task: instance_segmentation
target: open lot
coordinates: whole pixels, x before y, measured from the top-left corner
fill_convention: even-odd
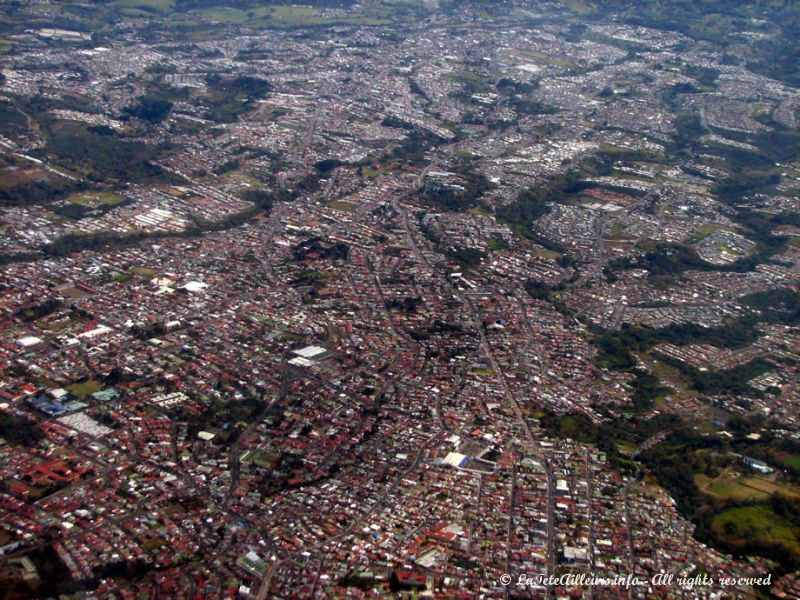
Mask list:
[[[125,197],[109,192],[85,192],[70,196],[67,200],[72,203],[84,206],[113,205],[124,201]]]
[[[712,519],[712,528],[719,537],[733,544],[761,542],[767,544],[780,544],[791,552],[796,554],[800,553],[800,542],[797,535],[797,530],[789,521],[778,515],[766,505],[754,505],[751,506],[731,508],[721,512]]]
[[[95,392],[100,391],[104,387],[102,383],[94,380],[89,380],[87,381],[73,384],[66,387],[69,392],[75,396],[82,399]]]
[[[713,479],[701,474],[695,476],[695,482],[702,492],[719,498],[737,501],[758,500],[766,500],[771,494],[778,493],[791,497],[800,497],[797,489],[793,485],[772,481],[761,477],[748,475],[736,476],[735,472],[728,471]]]

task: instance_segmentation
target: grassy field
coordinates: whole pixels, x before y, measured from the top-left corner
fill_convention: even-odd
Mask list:
[[[767,480],[760,477],[747,477],[742,480],[742,485],[770,494],[777,493],[779,492],[784,495],[790,497],[800,497],[800,494],[797,488],[791,485]]]
[[[67,390],[73,395],[81,399],[86,397],[95,392],[100,391],[104,387],[102,383],[94,380],[90,380],[80,383],[76,383],[66,387]]]
[[[615,178],[625,181],[631,181],[652,182],[653,178],[652,177],[640,174],[632,173],[616,170],[614,170],[611,175]]]
[[[113,282],[123,283],[128,281],[132,279],[133,276],[129,273],[116,273],[112,278]]]
[[[763,500],[767,498],[769,494],[761,490],[744,485],[742,481],[738,479],[724,476],[713,480],[703,475],[695,475],[695,481],[704,493],[718,497],[737,501],[752,500]]]
[[[268,28],[279,29],[312,26],[345,25],[379,26],[391,24],[395,16],[395,10],[390,6],[379,4],[371,4],[335,17],[326,16],[318,8],[294,4],[259,6],[240,8],[221,6],[201,8],[188,12],[174,10],[174,0],[117,0],[114,5],[118,12],[132,18],[160,16],[160,25],[167,27],[190,28],[204,22],[228,26],[241,26],[261,29]]]
[[[346,212],[352,212],[355,210],[356,206],[352,203],[335,200],[333,200],[326,203],[327,206],[334,209]]]
[[[86,206],[113,205],[124,201],[125,197],[109,192],[84,192],[86,193],[74,194],[67,199],[70,203]]]
[[[800,497],[798,490],[793,486],[768,480],[761,477],[753,476],[735,477],[726,472],[716,478],[712,479],[700,473],[694,476],[695,483],[702,492],[719,498],[737,501],[758,500],[765,500],[772,494],[779,492],[788,497]]]
[[[539,65],[544,66],[551,66],[560,68],[571,69],[577,68],[577,65],[569,60],[540,52],[529,50],[524,51],[516,51],[516,54],[519,59]]]
[[[690,388],[690,382],[682,375],[678,369],[660,360],[650,352],[645,352],[640,357],[647,365],[651,372],[667,385],[672,388],[671,397],[678,399],[684,399],[696,397],[697,393]]]
[[[159,270],[148,267],[142,266],[137,266],[130,269],[131,273],[139,276],[143,278],[149,279],[155,276]]]
[[[796,470],[800,470],[800,455],[792,454],[782,453],[778,455],[779,460],[785,465]]]
[[[482,376],[490,376],[494,374],[494,371],[490,369],[474,368],[471,372],[477,375]]]
[[[259,7],[245,10],[225,7],[207,9],[197,12],[205,20],[231,25],[241,25],[245,24],[276,28],[310,26],[340,23],[345,24],[372,26],[384,25],[391,23],[391,10],[378,7],[366,8],[335,19],[326,18],[318,9],[308,6],[286,5],[274,5],[276,6]]]
[[[765,505],[754,505],[727,509],[716,515],[712,520],[712,528],[717,536],[733,544],[740,544],[758,542],[781,544],[788,550],[795,554],[800,554],[800,541],[798,537],[798,533],[791,523],[778,515]]]
[[[162,11],[166,11],[172,8],[175,4],[174,0],[114,0],[113,5],[125,8],[132,8],[155,9]]]
[[[566,0],[565,5],[572,11],[582,14],[587,14],[592,12],[592,7],[584,2],[580,0]]]
[[[46,171],[36,168],[26,169],[9,170],[0,172],[0,189],[8,189],[44,179],[47,175]]]
[[[121,15],[125,18],[129,20],[144,19],[153,18],[154,13],[148,10],[136,8],[121,7],[120,10]]]
[[[63,296],[74,299],[86,297],[90,295],[88,292],[80,288],[74,287],[70,287],[61,290]]]
[[[655,241],[649,238],[640,238],[636,243],[635,247],[642,252],[653,252],[657,250],[657,245]]]
[[[380,171],[368,167],[364,167],[362,171],[362,172],[364,176],[365,177],[369,179],[373,179],[379,176],[380,175]]]
[[[274,465],[278,458],[277,456],[258,451],[246,453],[241,459],[242,462],[246,464],[254,464],[257,466],[264,468],[268,468]]]
[[[442,78],[448,81],[456,83],[461,83],[467,85],[471,85],[477,88],[487,87],[489,85],[489,81],[480,74],[469,71],[458,71],[460,72],[447,73],[442,76]]]
[[[216,8],[211,8],[198,11],[198,13],[203,19],[214,22],[239,25],[243,24],[250,20],[261,19],[270,11],[266,8],[261,8],[249,10],[244,10],[226,7],[220,7]]]
[[[706,223],[701,225],[697,230],[690,238],[694,241],[699,241],[718,231],[724,230],[727,231],[732,231],[732,228],[728,227],[715,223]]]
[[[540,257],[553,260],[559,258],[560,254],[557,252],[544,248],[534,248],[532,251],[533,254]]]

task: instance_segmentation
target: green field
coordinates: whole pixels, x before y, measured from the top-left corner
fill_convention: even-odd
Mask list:
[[[130,272],[143,278],[150,279],[154,277],[158,272],[158,270],[153,268],[142,266],[137,266],[130,269]]]
[[[718,537],[735,545],[757,542],[776,544],[781,544],[794,554],[800,554],[800,541],[797,530],[791,522],[776,514],[768,505],[754,505],[750,506],[733,508],[725,510],[713,517],[711,525],[714,532]]]
[[[737,501],[758,500],[765,500],[773,493],[780,493],[788,497],[800,497],[798,490],[793,486],[771,481],[758,476],[735,477],[723,472],[719,477],[712,479],[702,474],[698,474],[694,476],[695,483],[702,492],[719,498]]]
[[[174,0],[115,0],[113,4],[120,7],[132,8],[155,9],[165,11],[174,7]]]
[[[133,276],[129,273],[116,273],[112,278],[113,282],[123,283],[129,281]]]
[[[239,25],[251,20],[263,18],[270,11],[266,8],[261,8],[244,11],[240,9],[224,7],[206,9],[199,11],[200,16],[206,20],[216,22],[227,24],[235,24]]]
[[[381,172],[368,167],[364,167],[362,171],[363,176],[367,178],[368,179],[373,179],[379,176]]]
[[[254,464],[262,468],[268,468],[274,466],[279,457],[259,451],[246,452],[241,458],[241,462],[248,464]]]
[[[489,85],[489,81],[483,75],[469,71],[459,71],[461,72],[456,72],[444,74],[442,78],[448,81],[456,83],[461,83],[465,85],[471,85],[477,88],[485,87]]]
[[[63,296],[70,298],[81,298],[89,296],[89,292],[77,287],[70,287],[61,290]]]
[[[516,55],[521,59],[538,65],[558,67],[559,68],[572,69],[577,68],[577,65],[569,60],[556,56],[530,50],[532,51],[517,51]]]
[[[704,489],[705,492],[724,498],[732,499],[737,501],[754,499],[755,500],[765,499],[769,494],[760,490],[746,486],[741,482],[735,479],[729,478],[722,478],[713,482]]]
[[[338,210],[345,212],[352,212],[355,210],[356,206],[352,203],[335,200],[333,200],[326,203],[326,206]]]
[[[632,173],[616,170],[614,170],[611,175],[613,177],[620,180],[625,181],[633,181],[652,182],[653,178],[649,176],[641,174]]]
[[[145,19],[152,18],[155,14],[151,11],[137,8],[133,8],[121,7],[120,10],[121,15],[127,19]]]
[[[100,391],[104,387],[102,383],[94,380],[90,380],[81,383],[77,383],[67,386],[66,389],[73,395],[82,399],[95,392]]]
[[[587,14],[592,12],[592,6],[580,0],[566,0],[565,3],[568,9],[574,12],[581,14]]]
[[[113,205],[124,201],[126,197],[108,192],[86,192],[84,193],[75,194],[66,199],[71,203],[86,206]]]
[[[385,25],[391,23],[392,10],[386,7],[376,6],[366,7],[358,11],[353,11],[342,17],[334,19],[326,18],[318,9],[309,6],[289,5],[274,5],[270,6],[242,9],[225,7],[211,8],[197,11],[198,15],[205,20],[228,25],[244,25],[279,28],[323,25],[342,24],[373,26]]]
[[[494,375],[494,371],[490,369],[479,368],[475,368],[470,371],[473,373],[480,376],[490,376]]]
[[[787,466],[796,470],[800,470],[800,455],[794,454],[783,454],[783,453],[779,455],[779,458],[783,464]]]
[[[732,231],[732,228],[728,227],[715,223],[703,223],[691,237],[692,241],[699,241],[707,237],[717,231]]]
[[[172,28],[190,29],[206,22],[226,26],[242,26],[260,29],[269,28],[286,28],[324,26],[341,24],[346,25],[379,26],[391,24],[397,16],[395,6],[378,2],[359,7],[336,17],[326,16],[316,7],[299,4],[271,4],[267,6],[260,6],[256,3],[249,4],[239,2],[239,6],[227,6],[222,2],[215,6],[202,5],[190,11],[177,9],[175,0],[115,0],[109,4],[112,14],[132,20],[149,19],[157,18],[158,25],[167,29]],[[198,34],[208,36],[209,32],[191,32],[184,32],[186,39],[191,39]],[[404,20],[412,17],[413,13],[403,13]],[[100,27],[101,23],[97,21],[96,26]]]

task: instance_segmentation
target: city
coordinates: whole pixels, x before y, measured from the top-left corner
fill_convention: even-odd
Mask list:
[[[569,2],[420,2],[312,2],[303,7],[286,3],[122,1],[108,5],[31,0],[0,8],[4,32],[0,108],[0,598],[797,598],[800,593],[800,100],[797,77],[766,72],[753,53],[761,39],[777,39],[780,23],[771,17],[736,20],[729,45],[603,13],[590,17]],[[770,579],[769,585],[675,584],[697,576]],[[642,585],[560,584],[562,575],[642,580]]]

